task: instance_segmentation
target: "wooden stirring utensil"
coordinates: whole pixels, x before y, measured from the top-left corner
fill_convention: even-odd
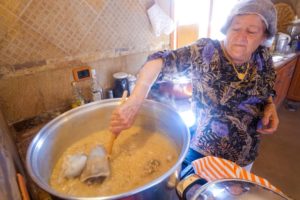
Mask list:
[[[110,157],[110,155],[111,155],[114,142],[118,136],[120,134],[118,133],[111,133],[110,142],[109,140],[107,151],[108,151],[107,154],[108,152],[108,157]],[[129,91],[125,90],[122,95],[121,101],[120,104],[121,105],[125,102],[128,92]]]

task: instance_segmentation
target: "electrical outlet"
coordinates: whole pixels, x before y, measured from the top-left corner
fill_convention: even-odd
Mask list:
[[[87,66],[80,66],[82,67],[78,67],[72,70],[73,74],[73,77],[76,82],[86,80],[91,78],[91,67]]]

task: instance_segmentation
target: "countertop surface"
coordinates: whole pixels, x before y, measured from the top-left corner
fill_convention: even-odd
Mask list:
[[[299,55],[300,55],[300,52],[295,52],[297,53],[281,54],[274,54],[273,57],[274,68],[276,69],[281,67],[282,66],[295,58]]]
[[[13,124],[12,126],[15,131],[16,136],[15,138],[17,149],[24,167],[26,166],[26,156],[27,150],[31,142],[36,135],[37,135],[41,128],[42,128],[50,121],[62,113],[63,111],[60,112],[56,111],[54,112],[44,113],[44,114]],[[30,179],[28,175],[27,176],[27,180],[26,184],[30,190],[30,192],[32,199],[44,199],[51,200],[52,198],[49,194],[38,186]]]

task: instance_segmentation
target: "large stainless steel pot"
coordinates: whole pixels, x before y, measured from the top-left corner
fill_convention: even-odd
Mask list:
[[[145,100],[140,111],[135,124],[141,126],[146,129],[155,129],[167,134],[176,144],[179,154],[179,158],[175,165],[160,177],[145,185],[128,192],[112,196],[90,197],[74,197],[65,195],[57,192],[49,186],[49,181],[53,167],[59,158],[66,149],[75,142],[90,134],[100,130],[107,129],[112,111],[118,104],[119,99],[105,100],[88,104],[71,110],[59,116],[50,122],[44,127],[40,131],[30,145],[27,154],[27,169],[32,179],[42,188],[54,196],[64,199],[88,199],[92,200],[123,199],[175,199],[174,178],[179,173],[181,164],[187,152],[190,138],[188,129],[178,114],[169,106],[149,100]]]

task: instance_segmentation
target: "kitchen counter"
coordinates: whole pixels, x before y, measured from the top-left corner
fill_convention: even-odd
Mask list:
[[[48,123],[50,121],[62,113],[64,111],[56,111],[54,112],[45,113],[43,114],[26,120],[13,124],[12,126],[16,132],[16,144],[18,148],[19,153],[24,164],[26,163],[26,155],[27,149],[29,145],[32,140],[42,127]]]
[[[67,111],[67,109],[64,109],[64,110],[45,113],[39,116],[34,117],[14,124],[12,126],[14,129],[16,133],[16,144],[23,166],[26,166],[26,156],[27,150],[30,144],[33,139],[37,134],[41,128],[42,128],[50,121],[59,115],[63,112]],[[27,186],[29,190],[30,188],[30,192],[32,199],[44,199],[51,200],[52,198],[48,193],[36,185],[33,181],[28,175],[27,178]]]
[[[298,57],[300,54],[298,51],[297,53],[295,53],[284,55],[273,55],[273,61],[277,61],[278,62],[274,62],[274,67],[276,71],[276,78],[274,88],[276,92],[276,96],[274,99],[274,103],[278,109],[285,100],[290,89],[291,82],[293,78],[295,69],[297,65]]]
[[[300,52],[295,52],[297,53],[283,54],[274,54],[273,57],[274,68],[276,69],[281,67],[298,56],[300,55]]]

